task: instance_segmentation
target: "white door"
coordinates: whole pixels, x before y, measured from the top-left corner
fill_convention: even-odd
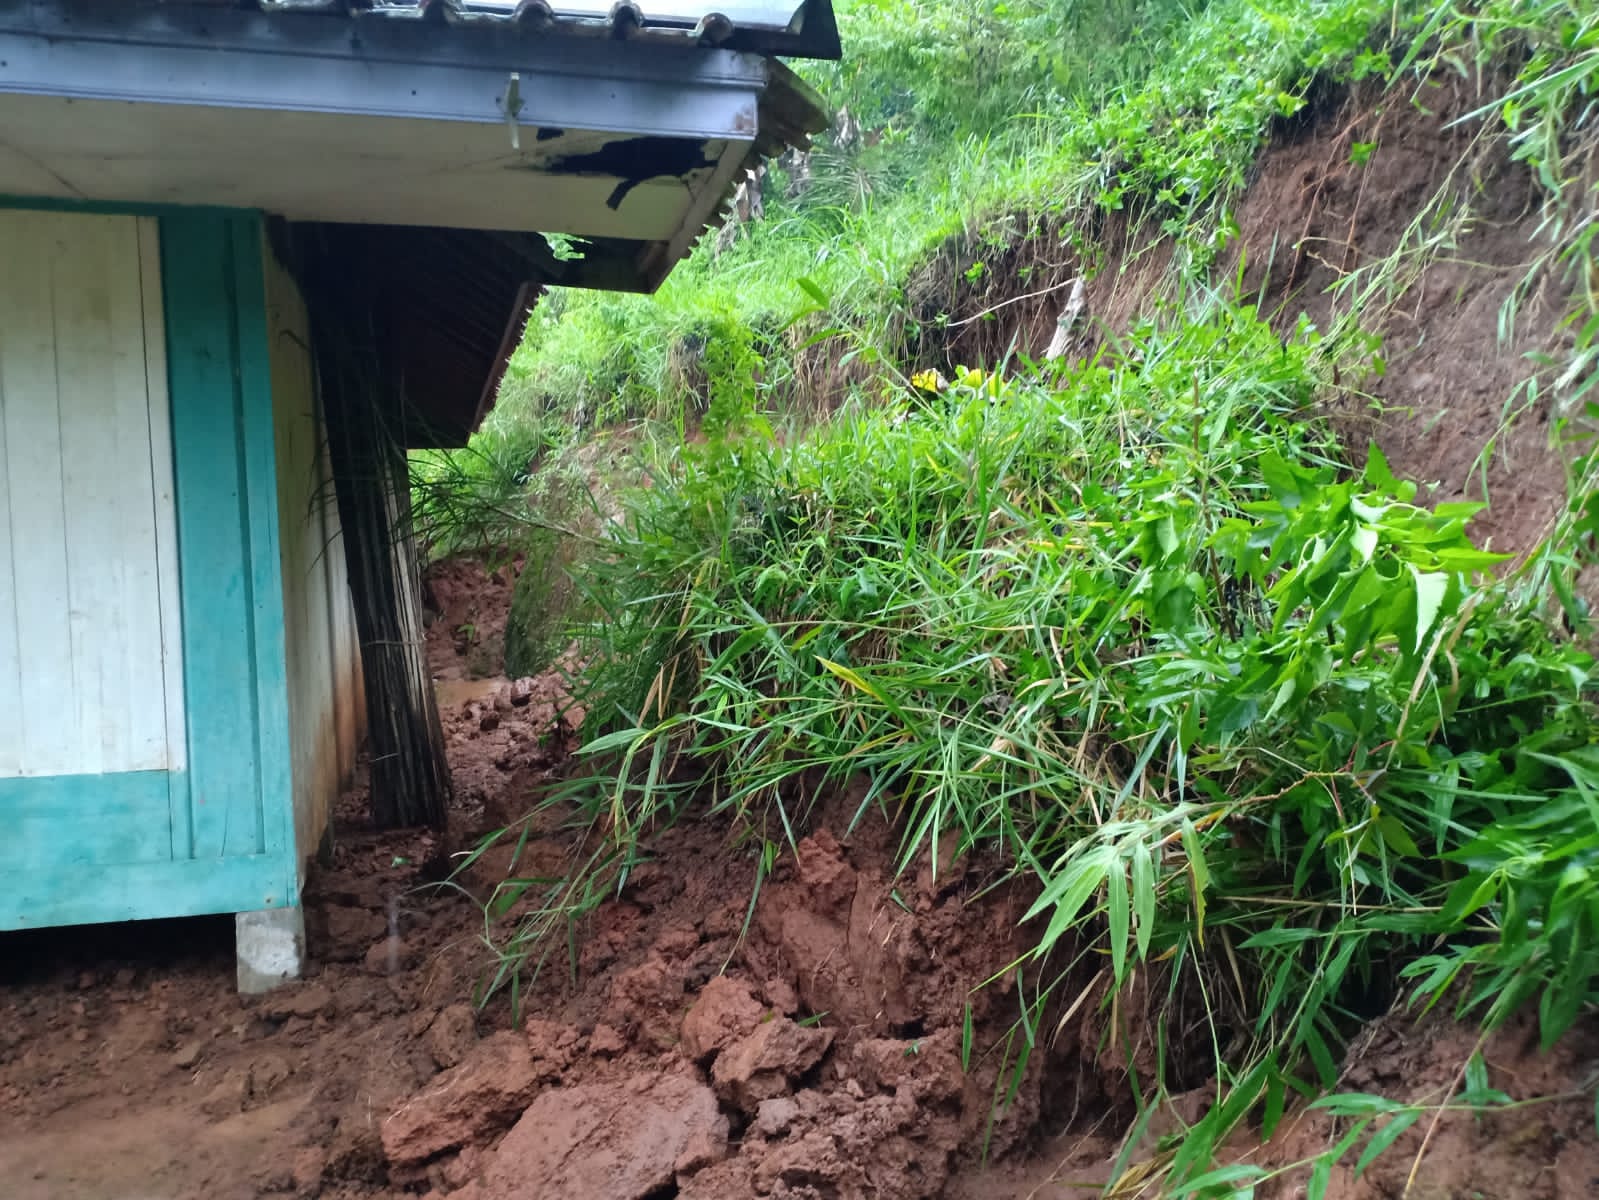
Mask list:
[[[0,209],[0,779],[183,768],[184,755],[174,493],[156,221],[151,218]]]

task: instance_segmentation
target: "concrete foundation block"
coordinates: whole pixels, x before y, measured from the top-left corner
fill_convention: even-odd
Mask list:
[[[236,932],[237,987],[241,994],[260,994],[301,976],[305,958],[304,912],[298,905],[290,907],[235,913]]]

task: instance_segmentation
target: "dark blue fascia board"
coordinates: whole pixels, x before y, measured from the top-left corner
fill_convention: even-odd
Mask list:
[[[755,103],[769,76],[765,58],[729,50],[564,39],[517,26],[462,29],[395,21],[362,21],[306,15],[290,21],[246,10],[99,0],[0,0],[0,92],[90,99],[485,123],[505,121],[501,103],[511,71],[519,73],[520,124],[688,138],[750,140],[756,132]]]

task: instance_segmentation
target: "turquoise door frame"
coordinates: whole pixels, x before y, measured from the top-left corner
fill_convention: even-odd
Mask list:
[[[293,833],[291,761],[274,441],[260,213],[241,211],[80,205],[0,198],[0,221],[9,207],[156,216],[159,221],[178,540],[187,751],[185,771],[0,779],[0,836],[8,839],[0,895],[0,929],[249,911],[298,904],[299,872]]]

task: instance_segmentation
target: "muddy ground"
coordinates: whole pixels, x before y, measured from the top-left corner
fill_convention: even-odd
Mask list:
[[[1002,1200],[1095,1195],[1134,1111],[1095,1003],[1049,1034],[1010,1104],[995,1106],[1018,1000],[1005,968],[1026,944],[1017,922],[1024,898],[999,889],[985,863],[955,859],[893,879],[890,835],[874,822],[846,838],[853,797],[823,797],[797,859],[781,864],[750,907],[756,860],[705,822],[669,833],[621,893],[575,930],[572,945],[523,997],[520,1027],[503,992],[478,1011],[472,996],[493,963],[479,903],[506,874],[558,874],[575,844],[556,811],[539,821],[513,872],[509,844],[484,854],[459,889],[433,887],[442,856],[538,798],[561,773],[572,743],[563,680],[555,672],[523,686],[471,676],[462,611],[507,603],[512,572],[457,560],[434,578],[442,612],[429,631],[459,799],[448,844],[431,835],[370,833],[358,784],[341,802],[334,864],[315,873],[305,896],[313,961],[306,979],[260,999],[235,995],[230,919],[50,931],[0,938],[0,1177],[7,1200],[230,1200],[583,1197],[599,1200],[732,1200],[743,1197]],[[1590,1074],[1599,1042],[1589,1029],[1545,1057],[1520,1027],[1494,1040],[1486,1053],[1493,1083],[1516,1097],[1567,1096],[1484,1121],[1450,1115],[1430,1137],[1416,1200],[1574,1200],[1599,1194]],[[1374,1026],[1347,1066],[1347,1087],[1439,1100],[1456,1088],[1472,1039],[1445,1021],[1414,1029],[1398,1016]],[[1356,1184],[1344,1170],[1331,1195],[1348,1200],[1400,1196],[1426,1122]],[[1340,1136],[1334,1123],[1304,1115],[1264,1150],[1241,1145],[1239,1158],[1282,1166],[1313,1155]],[[1168,1138],[1200,1111],[1203,1087],[1155,1122]],[[1302,1196],[1303,1170],[1260,1194]],[[1163,1146],[1152,1134],[1138,1154],[1153,1159]]]
[[[950,862],[895,882],[886,830],[839,840],[855,805],[848,795],[824,802],[796,861],[781,865],[750,906],[757,860],[706,823],[668,834],[620,895],[576,930],[571,961],[557,961],[519,1001],[527,1019],[518,1025],[504,992],[478,1011],[473,994],[494,964],[479,904],[507,874],[559,874],[575,844],[557,812],[540,821],[513,868],[509,843],[487,851],[456,888],[434,886],[449,855],[532,803],[563,769],[574,719],[559,672],[522,683],[473,676],[467,625],[494,629],[515,573],[466,560],[444,565],[430,581],[437,613],[428,633],[458,793],[450,835],[371,833],[359,782],[340,802],[333,865],[315,871],[305,896],[312,963],[305,979],[259,999],[235,995],[230,918],[12,934],[0,940],[0,1191],[11,1200],[263,1200],[454,1195],[466,1200],[520,1197],[934,1196],[978,1169],[984,1148],[1000,1159],[1029,1146],[1039,1129],[1064,1120],[1065,1091],[1032,1072],[1015,1101],[995,1117],[992,1095],[1005,1061],[993,1048],[1017,1004],[1009,982],[973,989],[1020,951],[1017,898],[990,890],[980,905],[965,901],[992,882],[980,863]],[[968,994],[974,1034],[961,1044]]]

